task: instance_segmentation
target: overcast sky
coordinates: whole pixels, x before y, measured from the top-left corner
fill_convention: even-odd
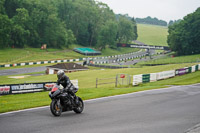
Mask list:
[[[148,16],[155,17],[166,21],[173,20],[183,19],[183,17],[190,13],[194,12],[199,6],[200,8],[200,0],[97,0],[95,1],[100,1],[107,4],[116,14],[120,13],[121,14],[127,14],[132,17],[135,17],[144,18]]]

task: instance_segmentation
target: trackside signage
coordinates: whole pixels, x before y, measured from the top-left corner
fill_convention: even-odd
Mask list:
[[[37,83],[33,84],[29,84],[17,85],[11,85],[12,94],[13,92],[14,94],[17,93],[29,92],[33,92],[42,91],[44,87],[44,84],[42,83],[39,84]]]
[[[158,73],[157,74],[157,80],[166,79],[172,77],[176,76],[175,75],[175,70],[170,70],[172,71],[165,71]]]
[[[11,88],[10,90],[10,86],[0,86],[0,95],[3,95],[10,94]]]
[[[188,73],[188,69],[186,68],[180,68],[182,69],[177,69],[176,71],[176,75],[183,75],[187,73]]]
[[[16,94],[25,93],[30,93],[44,91],[50,91],[56,83],[57,82],[42,82],[40,83],[34,83],[18,84],[14,84],[0,85],[0,95]],[[74,80],[71,80],[72,84],[78,89],[79,88],[78,85],[78,79]],[[61,87],[62,89],[62,86]]]
[[[149,45],[145,45],[131,44],[123,44],[119,43],[118,42],[117,47],[127,47],[136,48],[147,49],[151,49],[164,50],[170,50],[169,47],[163,46],[157,46]]]

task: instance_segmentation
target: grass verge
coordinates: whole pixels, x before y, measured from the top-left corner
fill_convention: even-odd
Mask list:
[[[137,63],[140,65],[152,65],[167,64],[172,64],[185,63],[200,62],[200,54],[196,54],[198,55],[193,55],[181,56],[173,57],[173,58],[170,56],[164,56],[164,57],[160,59],[152,60],[144,62]]]
[[[71,49],[48,49],[48,51],[42,50],[38,48],[28,48],[20,49],[16,48],[14,49],[6,49],[0,50],[0,64],[7,64],[18,63],[27,62],[46,61],[55,60],[68,59],[72,59],[83,58],[88,57],[75,52]],[[138,49],[132,48],[133,49],[128,48],[124,48],[114,49],[106,48],[106,49],[102,51],[102,55],[100,56],[116,55],[123,54],[127,53],[134,52],[138,51]],[[78,45],[74,45],[77,46],[78,48]]]
[[[93,71],[89,71],[73,73],[69,74],[70,78],[71,79],[75,79],[77,75],[79,80],[79,84],[80,88],[77,94],[79,96],[84,99],[84,100],[97,98],[116,95],[129,93],[141,91],[154,89],[163,88],[167,87],[167,85],[184,85],[191,84],[200,83],[200,71],[193,73],[181,76],[177,76],[177,77],[156,82],[143,84],[135,87],[129,86],[130,87],[125,87],[115,88],[114,85],[109,85],[103,86],[103,85],[98,88],[95,88],[95,78],[98,77],[102,77],[100,78],[107,77],[109,74],[112,77],[119,73],[119,69],[116,73],[116,70],[91,70]],[[38,93],[21,94],[13,95],[1,96],[0,99],[0,113],[30,108],[44,106],[49,105],[51,101],[49,97],[48,96],[48,92],[40,92]],[[150,74],[150,72],[157,72],[162,69],[163,70],[171,70],[164,66],[160,67],[160,69],[157,65],[156,67],[149,67],[141,69],[142,70],[136,69],[122,69],[121,72],[126,73],[130,73],[132,72],[137,73],[133,70],[138,70],[140,74],[142,72],[140,71],[147,72],[148,69]],[[35,76],[31,78],[33,78],[37,77],[37,79],[44,78],[44,76]],[[53,75],[50,76],[54,76],[50,78],[48,74],[49,79],[55,78],[56,81],[56,77],[57,76]],[[169,68],[179,67],[175,66],[170,66],[167,67]],[[87,77],[86,73],[90,73],[91,75]]]

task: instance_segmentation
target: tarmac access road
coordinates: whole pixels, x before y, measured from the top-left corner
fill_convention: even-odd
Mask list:
[[[3,133],[64,133],[131,133],[198,133],[193,131],[197,130],[200,122],[200,84],[194,84],[196,85],[178,86],[173,86],[169,88],[145,91],[122,95],[85,101],[85,108],[82,114],[76,114],[73,112],[65,112],[59,117],[53,117],[48,107],[39,108],[28,110],[10,113],[0,114],[0,132]]]
[[[37,67],[23,68],[12,69],[0,70],[0,76],[11,75],[23,74],[27,73],[40,72],[47,70],[46,69],[46,67],[44,66],[40,66],[42,67]]]
[[[4,70],[0,70],[0,76],[12,75],[23,74],[37,72],[42,72],[46,70],[46,66],[42,66],[40,67],[34,67],[24,68],[8,69]],[[137,54],[137,52],[133,55],[127,55],[120,57],[119,58],[119,59],[123,58],[127,58],[129,57],[141,55],[147,52],[138,52]],[[94,61],[103,61],[101,62],[105,61],[109,61],[107,60],[112,61],[117,59],[113,58],[106,58],[104,59],[97,59]],[[123,64],[125,65],[127,64],[123,63],[122,62],[122,66]],[[118,64],[119,66],[119,63],[115,63]],[[138,61],[139,63],[139,60]]]

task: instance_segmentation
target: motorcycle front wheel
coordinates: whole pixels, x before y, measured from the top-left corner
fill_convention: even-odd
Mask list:
[[[56,116],[60,116],[62,112],[62,110],[61,105],[60,107],[57,100],[52,100],[51,104],[50,105],[50,109],[53,115]]]
[[[82,113],[82,112],[84,108],[84,104],[81,98],[79,96],[78,99],[79,101],[77,106],[74,110],[74,112],[79,114]]]

